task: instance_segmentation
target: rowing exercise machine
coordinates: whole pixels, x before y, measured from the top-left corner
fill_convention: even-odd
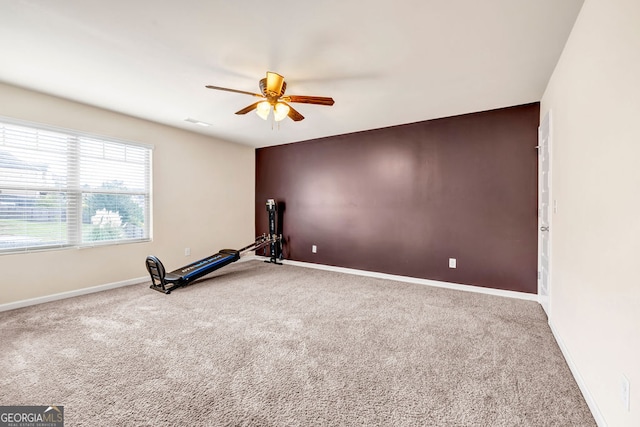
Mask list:
[[[152,283],[149,288],[168,294],[175,289],[186,285],[206,275],[240,259],[242,254],[249,251],[254,251],[273,243],[265,234],[256,238],[255,242],[239,250],[229,249],[224,249],[215,254],[197,261],[188,265],[167,273],[161,261],[156,257],[151,255],[146,258],[146,268],[150,275]]]
[[[229,249],[223,249],[217,253],[175,270],[167,273],[161,261],[156,257],[151,255],[146,258],[145,264],[151,278],[151,289],[168,294],[175,289],[186,285],[206,275],[240,259],[243,254],[270,246],[271,258],[267,262],[278,264],[277,259],[282,259],[282,237],[276,233],[275,216],[277,205],[273,199],[269,199],[266,204],[270,219],[269,228],[269,235],[264,234],[257,237],[254,242],[239,250]]]

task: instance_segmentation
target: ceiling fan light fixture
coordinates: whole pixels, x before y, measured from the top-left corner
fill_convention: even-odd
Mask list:
[[[268,120],[272,107],[274,111],[272,123],[282,121],[285,117],[289,117],[292,121],[297,122],[304,120],[305,117],[288,104],[291,103],[298,103],[331,106],[335,104],[333,98],[328,97],[297,95],[289,95],[285,96],[286,84],[283,76],[273,72],[267,72],[267,76],[259,81],[259,85],[261,94],[223,87],[210,85],[205,85],[206,88],[248,95],[262,99],[259,101],[255,102],[236,112],[235,115],[243,115],[255,110],[258,116],[264,120]]]
[[[280,121],[287,117],[288,114],[290,110],[290,107],[286,104],[279,102],[275,104],[274,109],[274,117],[275,121]]]
[[[258,116],[260,116],[263,120],[267,120],[268,117],[271,109],[271,104],[267,101],[263,101],[259,103],[258,103],[256,108],[256,112]]]

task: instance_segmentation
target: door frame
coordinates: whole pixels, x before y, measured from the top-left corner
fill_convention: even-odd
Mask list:
[[[552,239],[553,227],[552,225],[553,217],[557,210],[556,202],[553,198],[552,173],[552,147],[553,127],[552,112],[550,109],[542,119],[538,128],[538,144],[537,148],[538,170],[538,211],[537,222],[538,244],[537,276],[538,294],[538,300],[547,315],[548,320],[551,321],[551,310],[552,300],[551,296],[552,272]],[[542,223],[541,201],[542,197],[542,176],[541,172],[542,168],[541,156],[542,132],[542,128],[545,121],[547,122],[548,134],[547,138],[548,164],[548,169],[547,173],[548,183],[549,203],[547,207],[549,212],[547,216],[548,220],[547,242],[548,246],[547,287],[547,296],[542,295],[541,288],[542,277],[541,273],[542,255],[542,238],[544,233],[541,229]]]

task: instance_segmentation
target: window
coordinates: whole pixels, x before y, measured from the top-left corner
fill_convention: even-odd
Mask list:
[[[89,246],[142,241],[150,239],[150,227],[151,147],[86,135],[70,131],[58,130],[41,126],[0,119],[0,253],[11,253],[42,249]]]

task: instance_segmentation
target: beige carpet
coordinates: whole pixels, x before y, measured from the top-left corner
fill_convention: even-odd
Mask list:
[[[589,411],[551,333],[542,310],[537,303],[287,266],[272,266],[255,260],[225,267],[206,280],[164,295],[138,285],[7,312],[0,313],[1,354],[0,405],[64,405],[66,426],[562,426],[595,426]]]

